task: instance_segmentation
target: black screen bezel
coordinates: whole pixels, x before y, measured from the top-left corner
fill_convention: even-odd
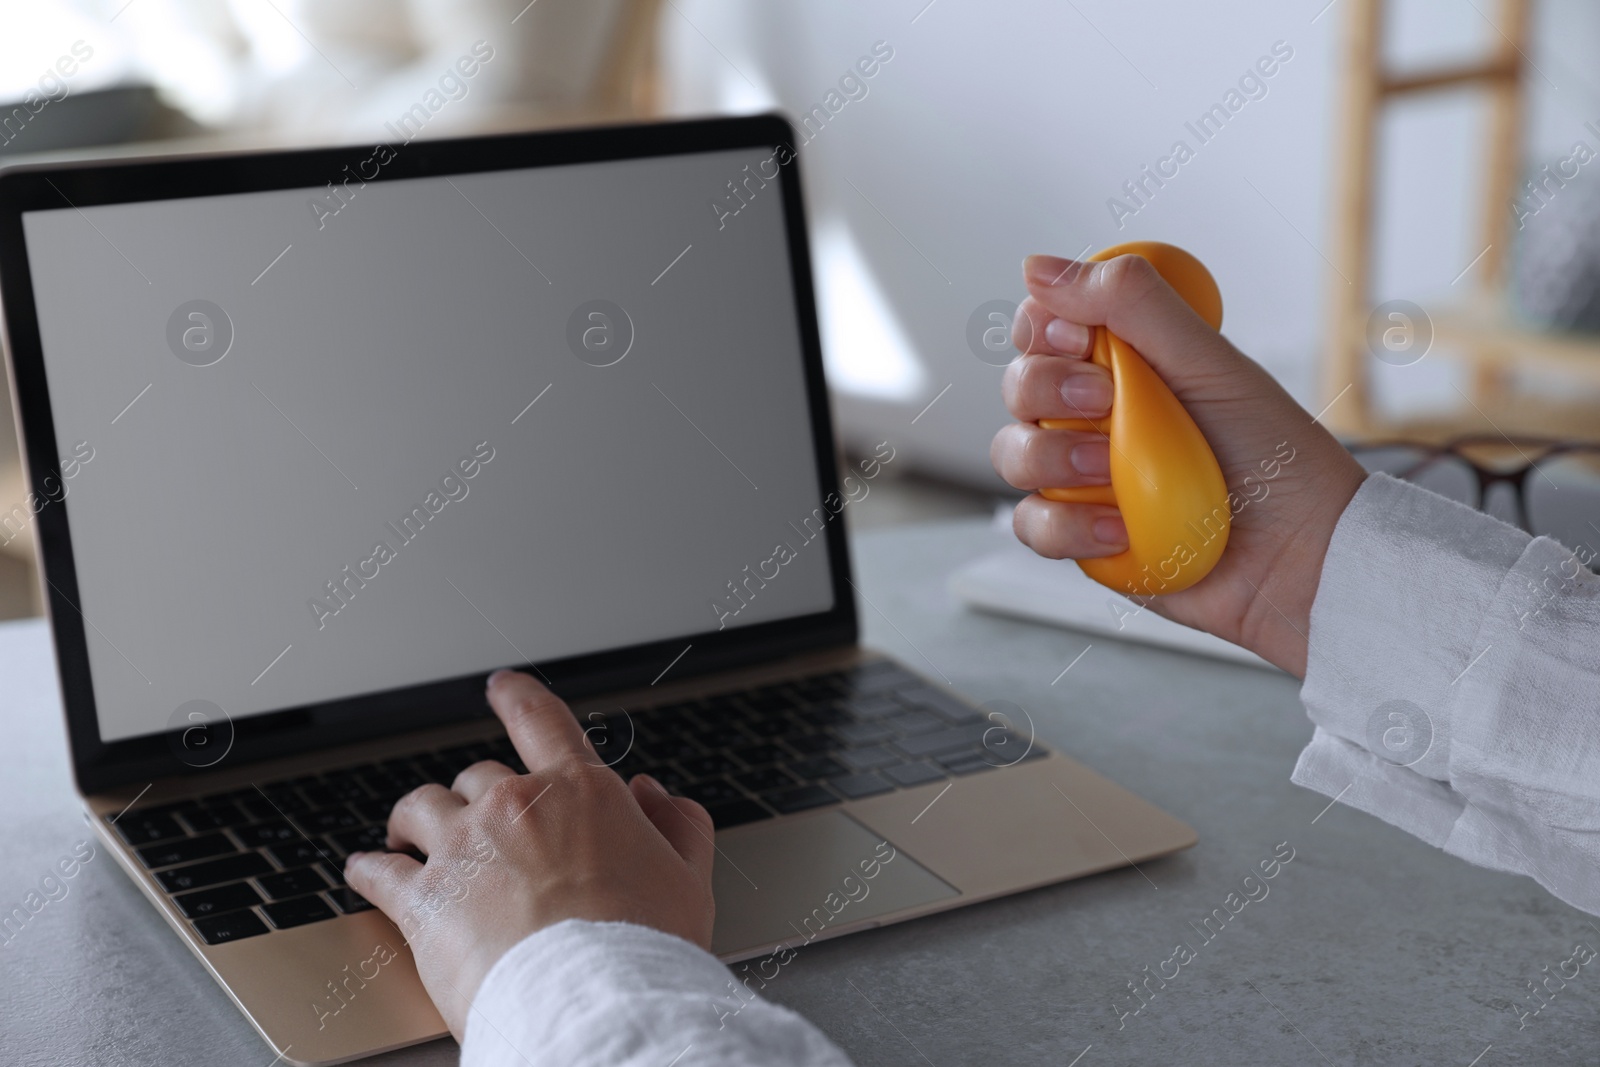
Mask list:
[[[373,146],[10,167],[0,172],[0,295],[22,450],[32,487],[59,476],[57,446],[22,223],[26,211],[317,187],[373,156]],[[372,182],[753,148],[794,151],[793,128],[780,115],[757,116],[422,141],[390,146],[394,153]],[[705,632],[532,665],[568,698],[649,684],[688,645],[691,649],[671,668],[675,679],[856,641],[858,628],[843,521],[825,524],[834,603],[828,611],[733,629]],[[198,771],[176,758],[169,732],[105,743],[100,736],[71,539],[69,496],[40,508],[34,519],[76,782],[84,794]],[[236,720],[228,767],[484,716],[483,674],[474,674],[356,697],[246,716]],[[839,500],[832,425],[824,377],[798,162],[780,155],[779,180],[820,498]]]

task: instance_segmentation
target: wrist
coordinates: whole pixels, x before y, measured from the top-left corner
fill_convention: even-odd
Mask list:
[[[1262,573],[1253,606],[1254,624],[1249,629],[1246,647],[1297,678],[1305,677],[1311,616],[1331,540],[1340,520],[1367,475],[1360,465],[1342,449],[1328,476],[1320,479],[1314,496],[1300,516],[1285,524],[1293,527],[1283,539],[1280,553]]]

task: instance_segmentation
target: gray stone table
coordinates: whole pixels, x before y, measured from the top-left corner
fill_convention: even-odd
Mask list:
[[[1580,941],[1600,950],[1600,929],[1526,879],[1476,870],[1373,819],[1288,784],[1289,770],[1311,731],[1288,676],[968,612],[948,596],[942,576],[997,543],[986,523],[964,522],[876,531],[855,540],[867,639],[979,700],[1009,699],[1029,711],[1042,738],[1192,823],[1200,844],[1174,857],[804,949],[766,992],[812,1019],[863,1066],[872,1065],[1346,1064],[1547,1065],[1600,1063],[1600,966],[1589,965],[1521,1029],[1513,1005],[1530,1006],[1526,982],[1555,972]],[[110,860],[99,856],[0,953],[0,1064],[268,1065],[266,1047]],[[0,626],[0,678],[5,698],[0,745],[0,900],[9,909],[86,833],[70,784],[47,633],[39,621]],[[1284,841],[1295,857],[1211,942],[1194,928]],[[1127,984],[1156,969],[1183,940],[1196,954],[1136,1017],[1117,1018],[1131,1003]],[[455,1063],[455,1044],[442,1041],[368,1061],[379,1065]],[[1093,648],[1059,682],[1051,683],[1092,640]]]

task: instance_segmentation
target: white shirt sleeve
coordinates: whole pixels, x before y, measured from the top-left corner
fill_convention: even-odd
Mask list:
[[[1475,510],[1383,475],[1371,475],[1342,515],[1331,541],[1311,614],[1307,670],[1301,697],[1317,729],[1294,769],[1292,780],[1382,819],[1477,865],[1531,876],[1564,902],[1600,915],[1600,579],[1583,565],[1595,555],[1579,555],[1546,538],[1533,538]]]
[[[481,984],[469,1013],[461,1060],[463,1067],[768,1067],[850,1067],[849,1060],[821,1032],[795,1013],[761,999],[713,956],[682,939],[638,925],[567,920],[528,936],[499,960]]]

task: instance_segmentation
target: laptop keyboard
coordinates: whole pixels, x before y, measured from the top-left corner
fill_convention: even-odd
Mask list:
[[[1044,755],[1044,751],[953,697],[887,661],[717,696],[609,714],[589,713],[583,723],[600,759],[626,778],[648,772],[670,791],[702,802],[719,829],[994,769]],[[113,825],[207,944],[216,945],[372,908],[343,881],[343,859],[349,852],[383,850],[389,811],[400,796],[429,781],[449,785],[462,769],[484,759],[499,760],[522,774],[526,770],[507,739],[456,746],[129,811],[116,818]]]

